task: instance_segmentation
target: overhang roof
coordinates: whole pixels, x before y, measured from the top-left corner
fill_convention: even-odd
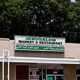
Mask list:
[[[9,57],[9,62],[13,62],[26,63],[36,63],[49,64],[80,64],[80,59],[73,59],[59,58],[46,58],[32,57]],[[6,57],[5,56],[4,61],[4,62],[8,62],[8,58]],[[0,57],[0,62],[2,62],[3,61],[3,57]]]

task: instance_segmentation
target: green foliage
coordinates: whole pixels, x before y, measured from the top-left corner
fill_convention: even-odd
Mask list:
[[[71,3],[70,0],[65,0],[67,1],[63,0],[1,0],[0,3],[0,37],[8,38],[13,39],[14,37],[14,35],[28,35],[39,36],[43,36],[60,37],[64,37],[66,38],[66,42],[75,42],[80,43],[80,19],[79,21],[80,17],[80,3]]]

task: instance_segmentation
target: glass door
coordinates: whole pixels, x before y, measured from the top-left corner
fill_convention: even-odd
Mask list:
[[[64,76],[56,76],[56,80],[64,80]]]

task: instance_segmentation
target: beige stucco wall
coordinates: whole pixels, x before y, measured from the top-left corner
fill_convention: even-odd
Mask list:
[[[10,43],[9,42],[10,40],[6,38],[7,39],[3,38],[0,38],[0,56],[2,56],[2,51],[5,50],[9,50],[10,46],[9,47]]]
[[[2,51],[5,50],[10,50],[10,56],[21,56],[25,57],[23,56],[28,57],[47,57],[51,58],[49,57],[54,58],[80,58],[80,44],[76,43],[65,43],[65,52],[64,53],[60,53],[56,52],[57,53],[53,52],[38,52],[32,51],[34,52],[30,51],[32,52],[28,51],[15,51],[14,48],[15,48],[14,45],[14,40],[10,40],[5,38],[0,38],[0,46],[1,44],[0,49],[0,56],[2,56]],[[6,53],[5,55],[7,55]]]
[[[64,65],[64,72],[65,80],[76,80],[76,65]]]
[[[29,57],[42,57],[57,58],[76,58],[80,59],[80,44],[76,43],[66,43],[65,46],[65,52],[63,53],[47,52],[37,52],[33,51],[35,52],[25,51],[15,51],[14,48],[14,40],[4,39],[6,38],[0,38],[0,56],[2,56],[2,51],[5,50],[9,50],[10,52],[10,56],[14,56]],[[64,65],[64,70],[65,74],[64,72],[65,78],[65,80],[76,80],[76,65]],[[10,63],[10,80],[15,80],[15,72],[16,74],[15,70],[16,72],[15,68],[15,65],[18,63]],[[7,80],[7,63],[5,63],[5,72],[4,79]],[[2,79],[2,63],[0,63],[0,80]],[[7,55],[6,52],[5,55]]]
[[[66,43],[65,45],[66,51],[65,49],[64,57],[69,58],[79,58],[80,60],[80,43]]]

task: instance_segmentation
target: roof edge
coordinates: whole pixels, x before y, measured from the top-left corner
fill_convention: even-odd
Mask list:
[[[11,40],[8,38],[0,38],[0,40],[7,41]]]

